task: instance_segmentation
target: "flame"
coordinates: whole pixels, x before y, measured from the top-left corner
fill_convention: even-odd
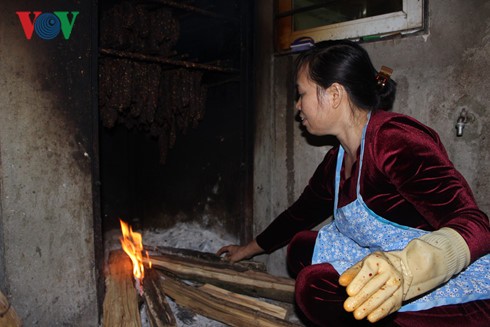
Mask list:
[[[144,275],[144,269],[142,251],[143,250],[142,235],[139,233],[133,232],[132,227],[127,224],[124,221],[120,220],[122,235],[120,239],[121,243],[123,249],[130,258],[133,264],[133,274],[138,284],[143,281]]]

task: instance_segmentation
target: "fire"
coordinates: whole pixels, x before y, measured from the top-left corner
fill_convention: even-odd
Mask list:
[[[143,249],[142,236],[141,234],[133,231],[131,226],[124,222],[125,221],[120,220],[122,235],[120,239],[121,243],[123,249],[132,261],[133,267],[133,274],[135,278],[138,285],[140,286],[144,277],[144,272],[143,257],[142,253]]]

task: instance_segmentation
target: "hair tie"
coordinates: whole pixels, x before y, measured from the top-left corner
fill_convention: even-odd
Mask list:
[[[390,79],[393,71],[394,70],[390,68],[385,66],[382,66],[380,71],[376,74],[376,77],[377,85],[383,88]]]

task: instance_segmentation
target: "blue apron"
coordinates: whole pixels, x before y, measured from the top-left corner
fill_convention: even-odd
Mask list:
[[[429,232],[394,223],[379,216],[368,208],[364,202],[360,193],[360,179],[363,159],[366,128],[370,117],[364,129],[362,135],[356,200],[341,208],[338,208],[339,187],[342,163],[344,155],[344,149],[340,145],[337,161],[335,183],[334,220],[321,228],[316,239],[312,260],[312,264],[329,263],[341,274],[369,254],[376,251],[400,251],[412,240]],[[462,303],[490,298],[490,253],[474,262],[462,272],[431,292],[417,299],[406,301],[399,311],[413,311],[424,310],[438,306]]]

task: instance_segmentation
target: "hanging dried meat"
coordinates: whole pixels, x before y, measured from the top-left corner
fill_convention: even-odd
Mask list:
[[[118,124],[124,125],[129,129],[138,129],[158,139],[161,163],[165,163],[168,151],[174,146],[178,134],[185,134],[189,127],[195,127],[204,114],[207,89],[202,83],[203,71],[182,68],[174,69],[164,68],[158,63],[108,57],[103,57],[99,62],[99,96],[100,116],[104,126],[110,128]],[[171,55],[179,34],[179,23],[167,8],[153,8],[135,5],[129,2],[123,2],[106,11],[101,20],[101,47],[145,54]]]
[[[135,4],[125,1],[115,5],[103,13],[101,18],[100,41],[101,45],[111,49],[145,53],[147,54],[170,55],[179,37],[179,22],[173,15],[171,9],[160,7],[154,8]]]
[[[99,61],[99,104],[102,120],[106,127],[113,127],[117,121],[118,115],[123,113],[131,106],[132,65],[130,61],[123,59],[114,59],[104,58]]]

